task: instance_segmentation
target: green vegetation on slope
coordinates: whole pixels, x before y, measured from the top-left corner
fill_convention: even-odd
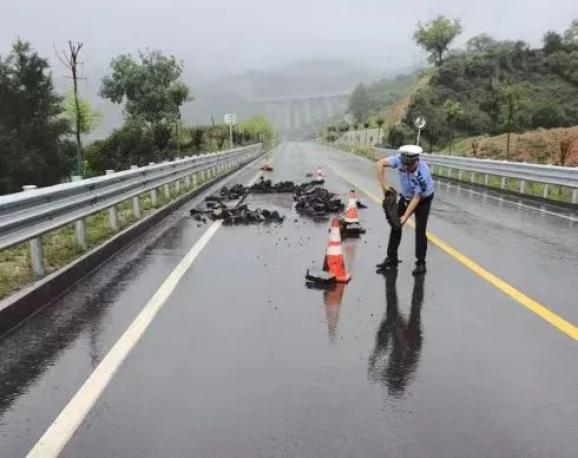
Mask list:
[[[545,34],[543,48],[534,49],[522,41],[498,41],[486,35],[479,35],[469,40],[465,50],[453,52],[444,59],[431,77],[429,84],[415,93],[406,113],[403,129],[407,132],[411,130],[414,113],[425,113],[430,121],[423,138],[430,150],[445,148],[450,150],[456,138],[469,136],[507,134],[541,128],[566,127],[578,124],[578,19],[561,35],[551,31]],[[510,142],[506,142],[504,156],[509,157]]]

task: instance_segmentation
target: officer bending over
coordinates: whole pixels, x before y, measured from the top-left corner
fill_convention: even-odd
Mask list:
[[[401,241],[402,227],[413,213],[415,214],[416,228],[416,266],[412,275],[420,275],[426,273],[426,260],[427,244],[426,231],[428,218],[434,194],[433,180],[428,165],[419,157],[423,151],[421,147],[414,145],[406,145],[399,149],[400,153],[380,160],[376,164],[378,180],[385,194],[392,192],[385,178],[385,168],[390,167],[399,171],[401,187],[400,197],[397,203],[397,209],[400,225],[391,224],[391,229],[387,251],[387,257],[382,263],[377,265],[378,273],[390,269],[396,269],[399,262],[398,255],[398,248]]]

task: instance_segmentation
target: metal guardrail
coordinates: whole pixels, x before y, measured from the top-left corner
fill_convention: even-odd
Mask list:
[[[501,177],[500,189],[506,189],[506,178],[519,180],[519,192],[524,194],[526,189],[526,182],[534,182],[544,184],[544,197],[548,196],[548,186],[560,186],[572,189],[572,203],[576,204],[578,199],[578,167],[566,167],[550,165],[521,163],[486,159],[480,159],[431,154],[424,154],[425,161],[432,167],[432,173],[443,176],[443,171],[447,171],[446,176],[451,176],[452,170],[458,170],[457,180],[462,180],[462,171],[471,172],[471,182],[475,180],[475,174],[482,174],[484,178],[484,184],[488,186],[489,176]],[[376,159],[398,153],[395,150],[375,148]]]
[[[173,161],[141,167],[132,166],[130,170],[115,172],[110,170],[103,176],[0,196],[0,251],[28,241],[29,245],[33,270],[37,276],[43,276],[45,272],[40,236],[70,223],[76,223],[76,241],[83,250],[87,249],[85,218],[100,211],[108,209],[110,226],[115,232],[119,229],[117,205],[126,201],[132,201],[132,210],[135,217],[140,218],[141,212],[139,196],[149,191],[152,203],[156,205],[159,189],[163,189],[166,196],[170,198],[172,183],[178,192],[181,186],[196,186],[199,180],[204,181],[218,174],[247,163],[262,153],[262,145],[258,144],[222,152],[186,157]]]

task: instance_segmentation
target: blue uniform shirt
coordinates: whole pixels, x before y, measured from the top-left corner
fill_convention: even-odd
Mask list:
[[[401,186],[401,194],[405,199],[410,200],[415,196],[419,194],[422,199],[431,196],[434,192],[434,186],[429,167],[423,160],[419,160],[417,169],[412,173],[403,170],[401,163],[400,154],[389,157],[389,164],[391,168],[399,170]]]

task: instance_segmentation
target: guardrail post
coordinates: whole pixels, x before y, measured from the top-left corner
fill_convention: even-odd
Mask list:
[[[175,186],[175,191],[177,195],[180,191],[180,179],[178,179],[177,181],[176,179]]]
[[[187,177],[186,175],[185,182],[185,187],[188,189],[190,189],[191,185],[191,177],[189,174]]]
[[[574,189],[572,192],[572,202],[573,204],[577,204],[578,202],[578,189]]]
[[[75,230],[76,240],[79,247],[84,251],[88,249],[87,239],[86,234],[86,222],[84,218],[75,221]],[[74,182],[81,181],[83,177],[79,176],[72,176],[70,181]]]
[[[36,237],[28,241],[29,250],[30,254],[32,269],[36,277],[41,277],[45,275],[44,256],[42,242],[40,237]]]
[[[471,172],[471,176],[470,179],[471,183],[475,183],[475,180],[476,172]]]
[[[525,193],[526,181],[524,180],[520,180],[520,184],[519,191],[522,195],[523,194]]]
[[[549,194],[549,185],[547,184],[544,185],[543,198],[546,199],[547,199]]]
[[[462,181],[463,170],[462,172],[461,168],[458,172],[458,180],[461,181]]]
[[[119,228],[118,217],[118,213],[116,205],[112,205],[114,206],[109,207],[108,211],[109,217],[109,224],[111,229],[116,232]],[[107,170],[105,171],[106,175],[110,175],[114,173],[114,170]]]
[[[169,201],[171,197],[170,190],[170,186],[169,184],[165,184],[163,187],[165,196]]]
[[[506,188],[506,177],[501,177],[500,189],[502,189],[502,190]]]
[[[485,186],[488,187],[489,185],[489,174],[485,174],[484,181]]]
[[[42,242],[41,237],[38,237],[28,240],[28,244],[30,256],[31,264],[33,272],[36,277],[41,277],[45,275],[44,256]],[[32,190],[37,189],[37,185],[25,185],[21,187],[24,192]]]
[[[135,218],[140,219],[141,215],[140,200],[140,196],[136,196],[132,198],[132,208],[133,214]],[[137,165],[131,165],[130,169],[134,170],[139,168],[138,167]]]
[[[198,173],[194,173],[191,177],[192,181],[192,184],[193,188],[196,188],[198,184]]]

